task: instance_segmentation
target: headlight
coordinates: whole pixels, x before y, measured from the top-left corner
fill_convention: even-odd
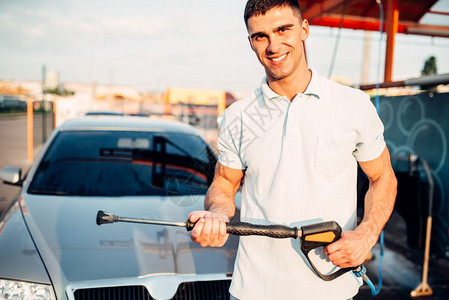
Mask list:
[[[6,280],[0,279],[0,299],[11,300],[45,300],[49,299],[54,300],[56,298],[50,285],[46,285],[26,282],[20,281]]]

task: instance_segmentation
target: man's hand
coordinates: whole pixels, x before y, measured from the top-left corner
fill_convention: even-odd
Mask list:
[[[324,252],[333,264],[341,268],[356,267],[363,263],[377,240],[377,237],[373,237],[366,233],[356,229],[353,231],[343,231],[339,240],[331,244],[324,248]]]
[[[229,218],[225,215],[211,212],[207,211],[194,211],[189,214],[188,218],[191,222],[196,223],[194,227],[191,232],[191,237],[192,241],[199,243],[203,247],[209,246],[212,247],[219,247],[223,246],[226,242],[229,236],[226,232],[226,222],[229,222]]]
[[[214,179],[207,192],[204,206],[206,211],[194,211],[190,213],[188,217],[191,222],[196,223],[191,232],[191,238],[193,242],[197,242],[202,246],[220,247],[224,245],[229,237],[226,231],[226,223],[232,219],[235,213],[235,205],[234,198],[244,174],[244,170],[236,169],[232,169],[224,166],[217,162]]]

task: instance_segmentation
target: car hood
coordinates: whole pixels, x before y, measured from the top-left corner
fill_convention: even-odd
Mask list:
[[[190,211],[202,209],[204,196],[172,197],[129,197],[111,198],[36,196],[27,195],[22,202],[22,209],[31,234],[53,281],[56,280],[66,284],[72,282],[137,277],[153,274],[199,274],[232,273],[238,241],[236,237],[231,237],[223,248],[202,247],[190,241],[190,236],[185,228],[155,225],[124,223],[105,224],[100,226],[96,225],[96,214],[99,209],[121,216],[162,220],[185,221]]]

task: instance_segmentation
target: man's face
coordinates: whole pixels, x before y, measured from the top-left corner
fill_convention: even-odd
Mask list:
[[[248,30],[251,47],[256,54],[259,60],[265,69],[268,81],[282,80],[300,72],[307,68],[304,55],[303,41],[308,37],[309,30],[307,20],[301,21],[289,6],[282,6],[276,7],[268,11],[265,15],[253,16],[248,19]]]

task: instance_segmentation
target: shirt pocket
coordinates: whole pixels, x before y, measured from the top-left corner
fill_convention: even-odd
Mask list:
[[[318,137],[316,150],[315,161],[315,167],[317,171],[329,177],[333,177],[337,175],[354,164],[355,159],[353,155],[354,147],[354,143],[350,141],[337,141],[333,139]]]

